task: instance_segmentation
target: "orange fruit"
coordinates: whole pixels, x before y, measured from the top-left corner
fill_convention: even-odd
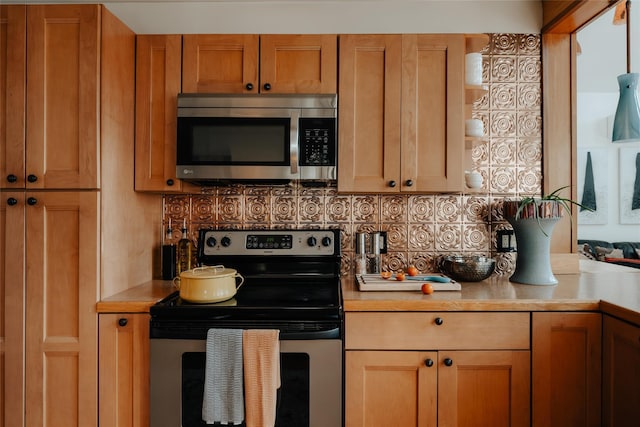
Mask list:
[[[407,274],[410,276],[417,276],[419,273],[419,271],[415,266],[411,265],[407,268]]]
[[[404,281],[406,276],[404,272],[399,272],[397,273],[396,273],[395,277],[397,281]]]
[[[383,279],[387,279],[391,277],[392,276],[392,272],[388,271],[382,271],[380,274]]]
[[[425,283],[421,285],[421,290],[423,294],[432,294],[434,291],[433,287],[431,283]]]

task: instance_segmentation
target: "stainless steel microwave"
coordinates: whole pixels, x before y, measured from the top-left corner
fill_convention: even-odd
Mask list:
[[[337,171],[337,95],[269,94],[265,95],[179,94],[177,116],[177,178],[206,185],[218,182],[256,182],[285,183],[293,180],[323,182],[335,180]]]

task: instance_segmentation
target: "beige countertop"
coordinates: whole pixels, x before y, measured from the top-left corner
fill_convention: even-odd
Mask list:
[[[149,307],[176,290],[171,281],[156,280],[152,280],[129,289],[109,297],[103,299],[97,303],[97,313],[134,313],[138,312],[143,313],[149,311]]]
[[[580,260],[581,274],[556,275],[559,284],[551,286],[524,285],[509,282],[508,277],[493,277],[481,282],[462,282],[462,291],[437,291],[430,295],[424,295],[419,291],[374,291],[360,292],[353,278],[343,278],[343,295],[345,311],[596,311],[600,310],[640,325],[640,269],[620,267],[594,261]]]
[[[345,311],[596,311],[600,310],[631,322],[640,325],[640,269],[615,266],[596,261],[580,260],[581,274],[555,275],[560,284],[552,286],[523,285],[509,282],[507,277],[493,277],[482,282],[462,283],[462,291],[437,291],[430,295],[424,295],[418,291],[374,291],[362,292],[358,290],[353,278],[343,278],[342,283]],[[97,304],[97,311],[101,313],[148,312],[150,306],[175,290],[171,281],[153,280],[104,299]]]

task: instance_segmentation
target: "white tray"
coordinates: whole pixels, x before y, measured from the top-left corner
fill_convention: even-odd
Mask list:
[[[461,285],[452,279],[447,283],[443,283],[431,281],[415,280],[409,276],[403,281],[398,281],[394,278],[384,279],[378,274],[366,274],[362,275],[356,275],[356,279],[360,291],[420,291],[423,283],[430,283],[433,287],[434,291],[461,291]],[[418,277],[431,276],[448,277],[440,273],[423,273]]]

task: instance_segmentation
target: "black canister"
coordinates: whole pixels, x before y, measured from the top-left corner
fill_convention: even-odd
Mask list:
[[[173,280],[176,275],[176,262],[177,258],[176,251],[176,244],[171,244],[167,245],[162,245],[162,280]]]

